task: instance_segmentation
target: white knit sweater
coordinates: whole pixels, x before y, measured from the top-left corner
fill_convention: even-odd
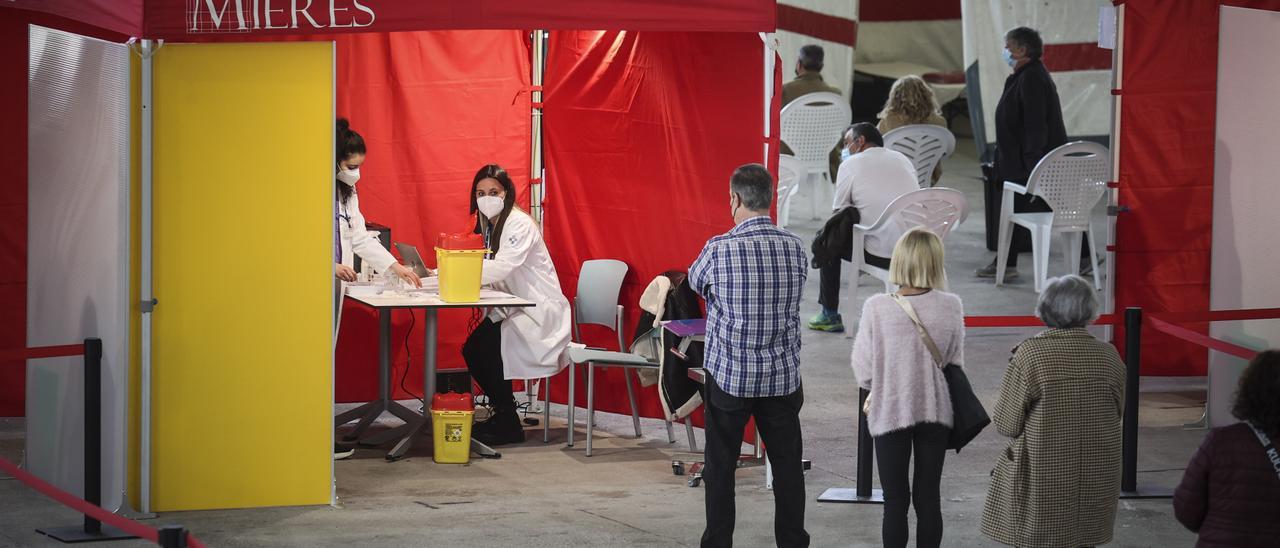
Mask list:
[[[868,299],[864,305],[852,351],[852,364],[859,387],[871,390],[869,422],[870,434],[877,436],[922,423],[952,424],[952,407],[945,378],[918,334],[914,324],[906,313],[889,295],[879,294]],[[944,363],[963,365],[964,328],[962,303],[958,296],[937,289],[924,294],[907,297],[943,355]]]

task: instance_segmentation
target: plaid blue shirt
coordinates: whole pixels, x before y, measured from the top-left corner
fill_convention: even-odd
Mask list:
[[[807,275],[808,263],[802,240],[797,236],[775,226],[768,216],[746,219],[729,232],[711,239],[690,268],[689,281],[692,288],[706,300],[708,313],[704,365],[723,392],[739,397],[767,397],[788,395],[800,388],[799,359],[801,344],[799,326],[799,303]]]

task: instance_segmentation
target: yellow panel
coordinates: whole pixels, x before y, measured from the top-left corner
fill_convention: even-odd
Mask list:
[[[154,286],[159,303],[153,316],[153,509],[157,511],[329,504],[332,486],[332,363],[333,51],[331,42],[244,44],[165,44],[154,57]]]

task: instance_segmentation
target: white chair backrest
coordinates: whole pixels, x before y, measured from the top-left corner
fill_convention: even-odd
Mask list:
[[[963,193],[955,189],[936,187],[917,190],[904,194],[891,202],[879,219],[871,227],[866,227],[867,231],[878,229],[890,223],[896,224],[900,231],[904,233],[912,228],[923,227],[944,238],[958,225],[966,219],[969,211],[969,205]]]
[[[575,317],[576,323],[601,325],[617,330],[617,323],[620,289],[628,269],[627,265],[621,261],[610,259],[584,260],[578,280],[576,299],[577,308]]]
[[[1042,197],[1054,212],[1053,223],[1054,227],[1087,227],[1092,215],[1092,211],[1105,192],[1107,183],[1110,179],[1111,158],[1107,147],[1093,142],[1078,141],[1065,144],[1051,151],[1036,164],[1028,179],[1027,193]]]
[[[779,161],[779,168],[777,189],[779,198],[792,194],[799,189],[799,185],[807,171],[801,161],[793,155],[781,154]]]
[[[849,125],[852,117],[850,104],[839,94],[827,92],[818,92],[804,95],[787,104],[781,111],[781,140],[786,143],[811,174],[829,171],[829,153],[841,137],[842,133]]]
[[[932,174],[941,161],[952,154],[955,149],[955,137],[947,128],[928,124],[918,124],[899,127],[887,132],[883,137],[885,148],[901,152],[909,158],[916,170],[918,180],[922,189],[932,186]]]

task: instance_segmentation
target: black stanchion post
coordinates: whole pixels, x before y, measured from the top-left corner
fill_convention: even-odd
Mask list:
[[[876,504],[884,504],[882,489],[872,489],[872,478],[874,462],[873,457],[873,439],[870,433],[866,415],[862,410],[870,392],[864,389],[859,389],[858,408],[857,456],[856,461],[856,483],[855,488],[829,488],[818,497],[818,502],[830,502]]]
[[[101,506],[101,375],[102,341],[98,339],[85,339],[84,344],[84,470],[85,500],[95,506]],[[84,518],[84,530],[86,534],[100,534],[102,529],[100,521],[86,514]]]
[[[187,544],[188,532],[181,526],[167,526],[159,528],[159,545],[163,548],[187,548]]]
[[[1137,484],[1137,470],[1139,397],[1142,333],[1142,309],[1137,307],[1126,308],[1124,315],[1125,335],[1125,354],[1126,376],[1124,410],[1122,426],[1122,446],[1121,499],[1145,499],[1172,498],[1173,490],[1169,488],[1157,487],[1145,487],[1140,489]]]
[[[101,397],[102,379],[101,375],[103,348],[101,338],[84,339],[83,362],[84,470],[84,500],[96,507],[101,507]],[[137,538],[115,528],[104,527],[100,521],[85,513],[83,527],[69,527],[42,529],[36,531],[65,543],[74,543]]]
[[[859,421],[856,466],[856,495],[860,498],[869,498],[872,494],[873,441],[872,437],[869,432],[869,427],[866,414],[862,411],[870,391],[860,388],[858,411]]]
[[[1126,308],[1124,315],[1126,380],[1122,438],[1122,463],[1121,492],[1133,492],[1137,491],[1136,476],[1139,388],[1141,340],[1142,330],[1142,309],[1135,307]]]

